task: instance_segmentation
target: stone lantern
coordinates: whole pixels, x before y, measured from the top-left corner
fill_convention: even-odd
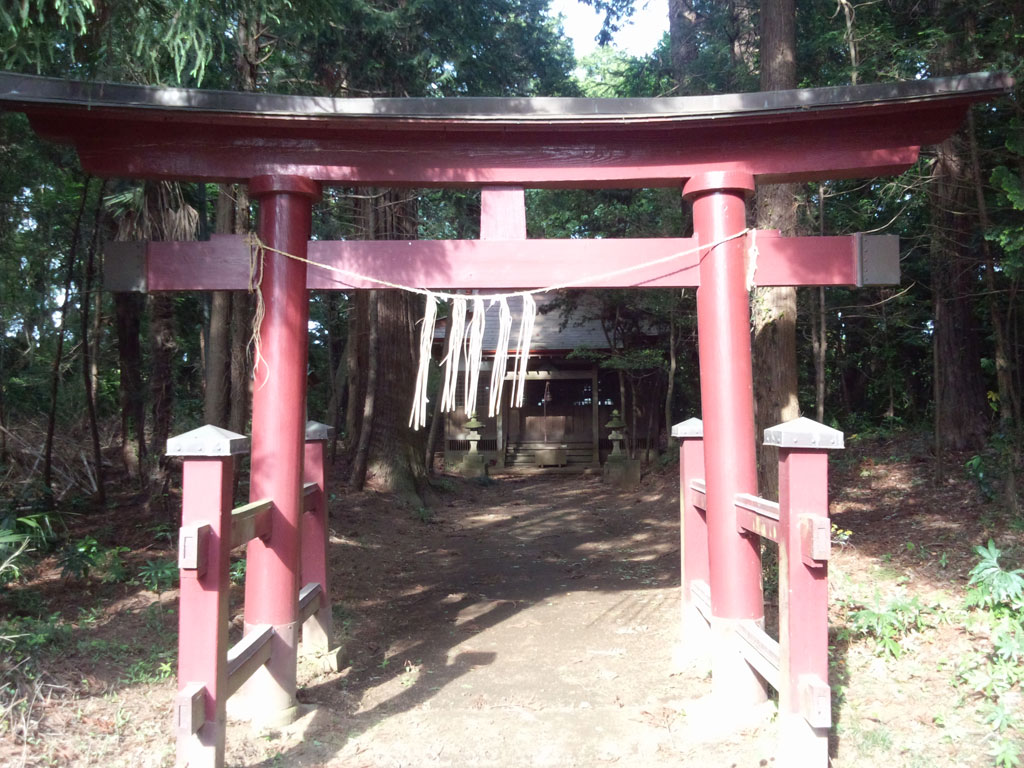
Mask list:
[[[479,421],[474,412],[464,426],[469,432],[467,439],[470,445],[469,450],[463,458],[461,466],[461,473],[468,477],[478,477],[486,475],[486,463],[478,448],[478,444],[481,438],[480,431],[486,424]]]
[[[613,410],[611,420],[605,424],[605,427],[611,430],[609,437],[613,445],[612,451],[608,457],[607,461],[623,461],[626,457],[625,453],[622,449],[622,441],[624,438],[624,429],[626,425],[620,415],[619,410]]]

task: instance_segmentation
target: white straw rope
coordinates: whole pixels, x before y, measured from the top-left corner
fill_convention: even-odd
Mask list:
[[[640,263],[594,275],[585,274],[574,280],[529,290],[481,295],[484,300],[493,300],[521,295],[535,295],[572,287],[582,286],[632,272],[638,271],[702,251],[708,251],[727,242],[744,236],[753,230],[746,228],[736,233],[706,244],[700,244],[692,248]],[[461,298],[466,298],[465,294],[439,292],[393,282],[331,265],[318,262],[271,247],[262,242],[254,233],[245,237],[252,247],[276,253],[301,262],[343,275],[357,281],[371,282],[386,287],[424,295],[430,294],[444,300],[455,300]]]
[[[511,318],[506,299],[517,296],[522,297],[523,307],[517,342],[511,402],[516,409],[523,406],[528,361],[537,308],[534,295],[587,284],[638,271],[702,251],[706,251],[754,232],[747,255],[747,289],[752,288],[757,266],[756,230],[747,228],[713,242],[636,264],[594,275],[585,274],[574,280],[530,290],[471,296],[430,290],[393,282],[305,258],[267,245],[254,233],[247,235],[245,241],[250,248],[250,287],[257,295],[257,318],[251,343],[255,348],[256,370],[261,362],[259,327],[261,320],[263,254],[267,251],[356,280],[426,296],[427,300],[420,340],[420,358],[410,425],[417,429],[426,423],[428,373],[436,316],[436,300],[449,300],[452,305],[447,331],[449,338],[449,354],[443,362],[445,370],[442,392],[442,411],[454,411],[460,359],[465,354],[464,390],[466,394],[465,411],[468,417],[475,414],[485,326],[485,302],[499,302],[499,336],[491,378],[488,415],[493,418],[500,406],[511,332]],[[467,301],[473,298],[474,310],[470,324],[466,325]]]

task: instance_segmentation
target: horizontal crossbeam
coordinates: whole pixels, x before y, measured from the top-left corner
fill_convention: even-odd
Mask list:
[[[270,657],[271,649],[270,642],[274,634],[274,628],[269,625],[260,625],[253,628],[237,643],[227,653],[227,696],[233,695],[258,668],[266,663]]]
[[[780,679],[780,647],[779,642],[770,637],[756,622],[749,620],[738,622],[736,633],[739,648],[749,664],[775,689],[779,691]]]
[[[323,593],[322,586],[318,583],[308,583],[300,591],[298,601],[299,624],[303,623],[320,609]]]
[[[235,508],[231,514],[231,548],[233,549],[246,543],[254,538],[268,536],[270,527],[270,511],[274,503],[269,499],[263,499]]]
[[[310,241],[308,259],[345,273],[310,266],[306,285],[309,290],[342,290],[386,287],[377,281],[426,289],[531,289],[559,285],[594,288],[631,287],[698,287],[699,244],[696,238],[651,238],[643,239],[351,241]],[[760,231],[752,241],[756,249],[751,265],[754,282],[760,286],[805,285],[885,285],[899,282],[898,238],[891,236],[780,237],[776,231]],[[133,242],[108,244],[105,266],[107,290],[121,291],[245,290],[249,287],[251,251],[243,237],[228,235],[201,242]],[[609,275],[615,271],[664,258],[664,263]]]
[[[740,531],[756,534],[775,543],[779,543],[779,504],[750,494],[738,494],[735,500],[737,520],[737,525]]]

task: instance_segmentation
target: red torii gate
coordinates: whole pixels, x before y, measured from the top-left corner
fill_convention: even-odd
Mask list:
[[[764,621],[757,537],[737,519],[736,497],[757,494],[746,259],[749,236],[727,239],[746,230],[746,200],[756,185],[900,173],[917,159],[920,146],[941,142],[957,128],[970,104],[1008,91],[1013,81],[1004,75],[980,74],[903,83],[701,97],[653,99],[331,99],[84,83],[0,73],[0,106],[25,112],[40,136],[75,145],[85,170],[101,176],[247,183],[260,208],[259,238],[272,249],[393,282],[422,287],[534,288],[573,279],[578,287],[621,285],[697,286],[707,527],[714,698],[733,711],[765,699],[764,683],[730,641],[752,622]],[[262,286],[266,312],[260,329],[266,376],[254,391],[251,499],[271,498],[269,532],[249,543],[245,627],[272,627],[270,659],[247,688],[266,722],[294,717],[299,543],[302,509],[308,288],[374,287],[266,250]],[[482,188],[481,241],[309,243],[312,205],[324,183],[366,186],[457,186]],[[608,188],[678,186],[693,208],[694,237],[689,239],[526,241],[523,188]],[[895,243],[888,238],[786,238],[757,233],[757,285],[858,285],[894,281]],[[236,237],[201,243],[141,244],[109,285],[121,289],[176,290],[246,288],[249,280],[249,248]],[[577,279],[696,247],[709,246],[696,255],[597,283]],[[223,742],[209,745],[212,764],[223,760]],[[215,711],[208,694],[206,716]]]

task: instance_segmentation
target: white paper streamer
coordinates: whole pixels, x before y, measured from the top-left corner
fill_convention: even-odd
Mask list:
[[[497,301],[499,312],[499,326],[491,376],[491,382],[489,396],[489,418],[494,418],[501,408],[503,388],[507,366],[508,350],[512,324],[512,316],[505,297],[500,297]]]
[[[437,301],[435,297],[428,293],[426,299],[424,316],[422,322],[421,329],[418,371],[414,388],[414,398],[410,417],[409,426],[417,430],[421,427],[425,427],[428,402],[429,367],[437,314]]]
[[[536,303],[531,293],[523,293],[522,297],[523,303],[520,328],[516,348],[517,349],[514,369],[515,375],[512,394],[512,405],[516,408],[521,408],[523,404],[528,361],[536,312]]]
[[[480,296],[473,296],[473,314],[468,326],[465,338],[465,352],[466,358],[464,382],[465,402],[465,412],[468,417],[476,413],[477,396],[482,357],[483,337],[486,325],[484,299]]]
[[[467,307],[467,300],[462,296],[452,299],[452,303],[447,331],[449,352],[446,358],[442,362],[445,368],[441,407],[443,412],[452,412],[456,406],[456,393],[466,325]]]

